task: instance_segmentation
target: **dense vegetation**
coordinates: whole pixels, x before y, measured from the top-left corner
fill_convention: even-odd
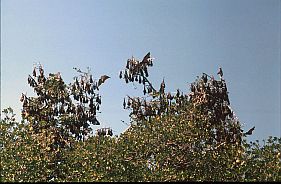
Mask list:
[[[12,108],[3,109],[0,126],[1,181],[114,181],[281,181],[281,138],[275,137],[270,137],[261,144],[257,141],[248,143],[245,137],[252,134],[255,127],[247,131],[243,131],[240,123],[230,106],[226,82],[221,68],[218,73],[219,79],[204,73],[191,84],[189,93],[185,94],[178,89],[175,94],[165,91],[165,81],[163,80],[158,91],[148,79],[149,75],[148,68],[154,65],[149,53],[140,61],[135,58],[128,59],[124,70],[120,71],[119,77],[127,83],[138,83],[143,86],[144,97],[124,97],[123,108],[130,110],[131,124],[126,131],[117,136],[112,136],[112,129],[98,129],[97,134],[93,134],[91,126],[98,125],[97,113],[101,104],[100,86],[110,77],[103,75],[97,80],[93,79],[90,71],[84,72],[78,69],[79,76],[74,77],[74,82],[66,85],[59,73],[46,76],[41,65],[36,66],[32,74],[28,78],[28,83],[35,91],[37,97],[29,97],[22,93],[21,102],[23,103],[22,122],[16,122]]]

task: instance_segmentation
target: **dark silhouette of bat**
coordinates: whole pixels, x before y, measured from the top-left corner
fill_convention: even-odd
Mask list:
[[[90,83],[93,83],[92,75],[90,75]]]
[[[36,71],[34,67],[33,72],[33,76],[36,77]]]
[[[246,135],[252,135],[252,133],[255,128],[255,125],[254,127],[250,129],[245,133],[243,134]]]
[[[148,62],[148,60],[150,57],[150,52],[148,52],[144,57],[142,61],[144,63]]]
[[[220,75],[221,78],[223,76],[223,72],[221,67],[219,67],[219,70],[217,74]]]
[[[123,106],[125,110],[126,107],[126,102],[124,97]]]
[[[160,91],[159,89],[160,93],[164,93],[165,86],[164,77],[163,80],[160,86]]]
[[[98,81],[98,86],[99,86],[105,82],[108,78],[111,78],[109,76],[105,75],[103,75],[103,77],[102,75]]]

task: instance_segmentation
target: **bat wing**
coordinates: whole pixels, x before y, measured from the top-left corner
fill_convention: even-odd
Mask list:
[[[103,77],[102,75],[98,81],[98,86],[99,86],[105,82],[106,80],[110,78],[109,76],[105,75],[103,75]]]
[[[244,134],[246,135],[252,135],[252,133],[255,128],[255,126],[249,130]]]
[[[150,52],[148,52],[143,59],[142,62],[147,62],[147,61],[150,57]]]

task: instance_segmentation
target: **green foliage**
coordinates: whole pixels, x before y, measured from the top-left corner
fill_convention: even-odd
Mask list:
[[[89,73],[76,69],[81,75],[74,78],[74,83],[67,85],[58,74],[51,74],[45,78],[43,69],[39,67],[39,72],[33,71],[33,77],[29,77],[28,82],[35,90],[37,97],[22,96],[23,108],[23,119],[20,123],[16,121],[12,108],[3,109],[0,124],[0,170],[0,182],[21,181],[35,182],[40,181],[281,181],[281,138],[270,137],[260,145],[259,141],[247,143],[245,136],[249,135],[252,131],[244,133],[239,122],[231,110],[225,81],[222,77],[222,69],[219,73],[221,79],[217,80],[204,74],[190,86],[190,93],[184,94],[178,90],[173,96],[170,92],[165,92],[165,83],[163,79],[159,91],[149,82],[147,67],[153,66],[153,60],[148,53],[141,62],[134,58],[128,60],[125,70],[121,71],[119,77],[124,79],[126,83],[136,82],[143,86],[144,97],[128,97],[123,104],[125,109],[130,110],[131,124],[126,131],[117,136],[101,131],[94,135],[90,132],[85,132],[91,119],[96,117],[97,108],[101,103],[97,88],[109,77],[103,77],[98,81],[93,80]],[[76,111],[80,105],[82,111]],[[78,102],[78,106],[73,102]]]
[[[269,136],[269,138],[265,141],[263,141],[263,145],[260,144],[259,141],[252,142],[245,144],[246,149],[246,153],[245,153],[247,161],[243,169],[245,170],[245,177],[246,181],[281,181],[281,138],[280,138]]]

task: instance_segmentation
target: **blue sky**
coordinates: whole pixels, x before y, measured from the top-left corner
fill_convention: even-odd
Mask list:
[[[224,77],[227,81],[231,105],[246,130],[256,126],[254,133],[248,140],[265,139],[270,135],[280,137],[280,1],[274,0],[138,0],[1,0],[1,109],[10,106],[20,115],[21,104],[19,100],[22,91],[33,96],[33,92],[27,83],[27,77],[32,71],[34,62],[42,63],[46,73],[55,73],[60,71],[64,80],[69,83],[77,73],[71,68],[76,67],[84,70],[89,66],[95,79],[104,74],[112,76],[100,90],[103,102],[99,116],[102,125],[98,127],[111,127],[116,135],[128,128],[121,120],[129,121],[128,112],[122,108],[123,97],[127,95],[142,95],[142,86],[135,88],[118,78],[119,71],[125,66],[126,60],[132,56],[141,59],[149,50],[155,59],[154,67],[150,69],[150,78],[154,85],[158,87],[165,76],[167,91],[174,91],[178,88],[185,92],[189,92],[188,83],[192,82],[204,72],[214,76],[221,65],[224,72]]]

